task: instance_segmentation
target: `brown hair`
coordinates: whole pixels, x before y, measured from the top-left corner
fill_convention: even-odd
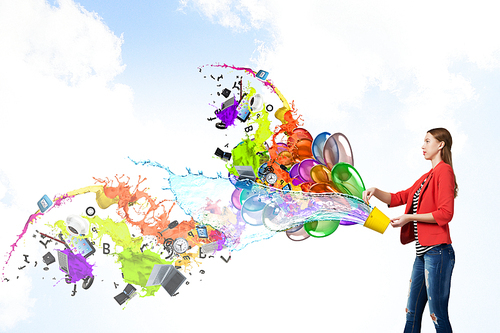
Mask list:
[[[440,142],[444,142],[444,146],[441,152],[441,157],[444,162],[450,165],[453,170],[451,146],[452,148],[452,139],[451,135],[447,129],[443,128],[435,128],[428,131],[434,138]],[[458,192],[458,186],[456,180],[456,176],[455,179],[454,197],[456,197]]]

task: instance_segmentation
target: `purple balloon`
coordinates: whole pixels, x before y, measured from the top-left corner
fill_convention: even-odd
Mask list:
[[[303,180],[300,176],[296,176],[298,177],[292,178],[292,185],[297,186],[305,182],[305,180]]]
[[[299,171],[298,169],[300,164],[298,163],[297,163],[293,165],[289,171],[289,174],[290,178],[295,178],[299,176]]]
[[[300,162],[298,169],[299,173],[299,176],[307,182],[314,182],[314,181],[311,176],[310,173],[311,170],[314,166],[319,164],[320,163],[313,159],[305,159]]]

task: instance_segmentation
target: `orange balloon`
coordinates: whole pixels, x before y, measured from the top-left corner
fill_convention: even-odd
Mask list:
[[[312,149],[312,140],[308,139],[303,139],[298,141],[293,149],[293,151],[294,159],[300,161],[301,161],[308,158],[313,158]]]
[[[299,140],[306,139],[313,140],[313,138],[312,136],[306,129],[302,128],[297,128],[293,130],[293,132],[297,137]]]
[[[310,171],[311,178],[317,183],[329,183],[332,181],[331,172],[325,165],[319,164],[314,166],[313,166]]]
[[[303,193],[304,192],[310,192],[310,188],[315,185],[316,185],[316,184],[308,182],[306,182],[301,184],[300,183],[300,187]]]
[[[313,138],[311,134],[306,130],[302,128],[295,128],[289,136],[287,142],[288,147],[292,148],[296,145],[298,141],[305,139],[313,141]]]
[[[316,183],[309,188],[309,192],[318,193],[333,192],[337,192],[332,185],[333,184],[325,183]]]
[[[294,164],[293,158],[291,153],[287,151],[283,151],[278,155],[277,159],[276,159],[278,163],[286,166],[287,168]]]

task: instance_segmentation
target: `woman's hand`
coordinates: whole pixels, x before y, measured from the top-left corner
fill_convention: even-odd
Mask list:
[[[391,219],[391,224],[394,228],[398,227],[402,227],[413,220],[412,215],[413,214],[405,214],[398,217]]]
[[[374,194],[377,189],[378,188],[372,187],[364,191],[363,192],[363,201],[367,204],[369,204],[369,201]]]

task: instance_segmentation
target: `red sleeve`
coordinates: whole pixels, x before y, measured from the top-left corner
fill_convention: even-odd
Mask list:
[[[391,195],[391,201],[388,207],[396,207],[407,203],[407,199],[411,188],[409,188],[409,189],[395,193],[390,193]]]
[[[454,212],[454,199],[455,179],[454,174],[452,169],[449,165],[444,163],[444,167],[437,175],[437,209],[431,213],[439,226],[443,226],[450,222],[453,216]]]
[[[427,175],[424,175],[418,180],[409,188],[403,191],[402,191],[395,193],[390,193],[391,195],[391,201],[388,207],[396,207],[405,204],[407,204],[409,195],[411,194],[413,188],[418,184],[420,185],[423,180],[423,178]]]

